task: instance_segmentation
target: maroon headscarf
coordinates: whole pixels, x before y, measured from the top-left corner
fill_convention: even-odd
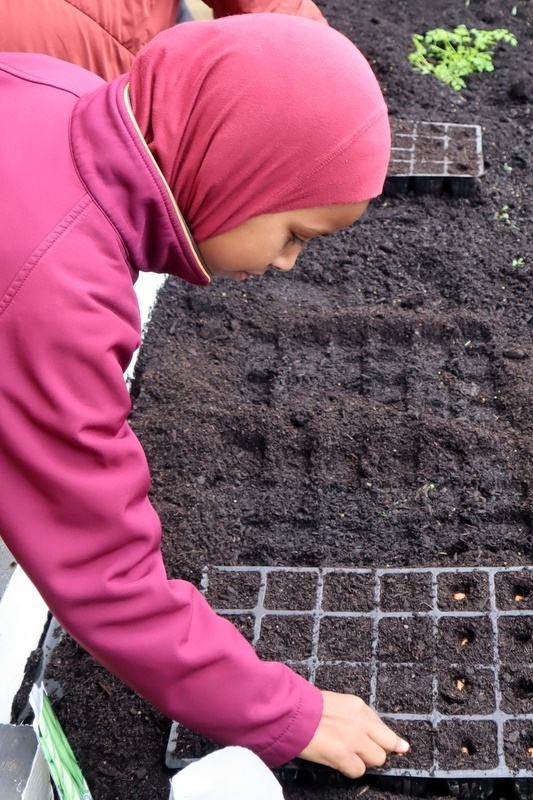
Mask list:
[[[184,23],[158,35],[138,54],[130,73],[130,88],[133,110],[141,130],[168,183],[196,241],[202,241],[261,214],[367,200],[381,193],[390,155],[390,132],[386,107],[376,79],[367,61],[350,40],[331,28],[310,20],[277,13],[232,16],[214,21]]]

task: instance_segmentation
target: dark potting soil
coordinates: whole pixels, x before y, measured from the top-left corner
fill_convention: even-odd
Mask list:
[[[354,228],[309,245],[291,275],[273,275],[239,284],[219,280],[203,290],[170,279],[161,295],[138,364],[131,421],[146,450],[153,474],[152,498],[164,525],[163,553],[170,577],[199,582],[204,565],[377,568],[529,565],[532,559],[531,504],[533,474],[532,361],[533,179],[533,10],[529,0],[396,0],[318,0],[331,23],[352,39],[369,58],[383,87],[393,119],[481,125],[486,172],[469,198],[413,194],[379,198]],[[55,707],[97,800],[159,800],[167,797],[170,773],[163,764],[171,724],[66,639],[55,651],[48,671],[64,691]],[[498,46],[493,74],[473,75],[461,93],[413,70],[407,60],[413,33],[461,24],[480,29],[508,28],[518,37],[518,47]],[[383,670],[377,692],[385,712],[427,709],[432,664],[421,644],[424,618],[411,618],[409,634],[396,641],[391,618],[382,657],[412,659],[412,669],[398,666]],[[458,637],[471,641],[475,659],[445,677],[439,703],[481,714],[492,696],[490,672],[474,669],[482,658],[490,665],[491,632],[482,618],[463,628],[453,618],[440,640],[442,668],[451,664]],[[447,725],[435,746],[428,723],[399,721],[396,728],[412,741],[411,765],[430,767],[436,745],[445,763],[455,763],[459,744],[465,767],[494,764],[495,740],[492,722]],[[418,784],[351,783],[325,773],[285,780],[289,800],[365,795],[371,800],[385,797],[388,788],[419,792]],[[526,624],[521,637],[509,632],[509,663],[502,690],[509,709],[530,709],[533,675],[523,653],[531,631]],[[333,673],[329,665],[317,677],[325,688],[366,691],[368,675],[363,664]],[[383,603],[399,602],[401,610],[420,612],[420,586],[391,577]],[[533,735],[518,722],[506,733],[505,748],[527,770]],[[291,657],[310,640],[303,608],[289,632]],[[322,645],[333,659],[346,636],[334,619]],[[282,633],[271,623],[262,654],[283,649]],[[466,587],[451,586],[483,611],[483,586]],[[531,605],[532,594],[515,584],[498,589],[512,606],[512,591]],[[371,608],[373,598],[356,586],[362,610]],[[251,636],[251,616],[243,614],[238,624]],[[342,598],[347,587],[332,587],[329,602]],[[355,634],[364,653],[365,627]]]

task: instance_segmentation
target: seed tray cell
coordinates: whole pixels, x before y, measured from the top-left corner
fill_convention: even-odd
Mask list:
[[[396,730],[412,743],[407,756],[390,756],[382,769],[370,771],[379,775],[414,779],[441,778],[449,780],[509,778],[528,780],[533,778],[533,568],[511,567],[384,569],[253,567],[207,567],[202,578],[203,593],[217,612],[236,623],[264,660],[282,660],[319,687],[360,695]],[[215,747],[175,723],[169,740],[166,762],[169,768],[181,768]]]
[[[464,124],[397,120],[391,119],[392,144],[391,157],[384,191],[386,195],[406,194],[410,189],[419,194],[431,194],[438,195],[443,191],[447,191],[453,195],[462,197],[471,195],[477,184],[477,180],[484,172],[481,126]]]

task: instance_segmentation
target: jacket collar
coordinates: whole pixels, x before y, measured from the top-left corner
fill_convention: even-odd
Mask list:
[[[88,191],[118,231],[125,245],[130,263],[134,270],[170,274],[196,285],[210,284],[210,275],[172,194],[136,123],[129,100],[128,77],[124,75],[81,97],[74,108],[71,129],[71,149],[80,175]]]

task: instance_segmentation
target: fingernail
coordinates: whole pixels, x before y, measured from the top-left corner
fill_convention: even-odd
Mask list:
[[[399,746],[397,752],[401,754],[406,753],[410,750],[410,745],[406,740],[400,739],[399,742]]]

